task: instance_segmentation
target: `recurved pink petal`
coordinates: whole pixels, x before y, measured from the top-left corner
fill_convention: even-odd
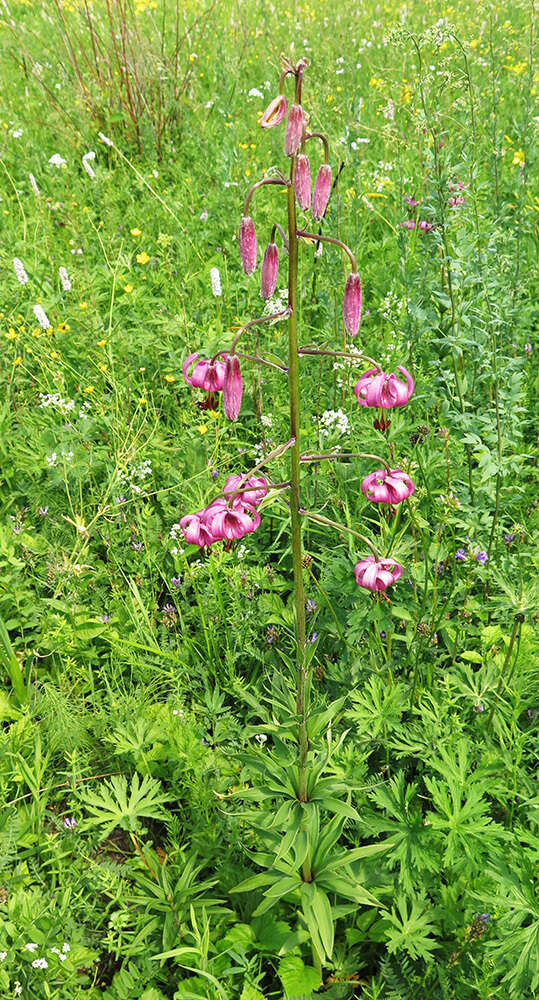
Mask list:
[[[259,123],[262,128],[267,129],[276,126],[281,123],[286,115],[288,107],[288,102],[284,95],[277,95],[270,103],[263,114]]]

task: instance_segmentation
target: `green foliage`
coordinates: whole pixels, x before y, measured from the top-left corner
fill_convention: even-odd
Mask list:
[[[2,248],[0,455],[0,996],[37,1000],[261,1000],[266,997],[383,1000],[520,1000],[539,992],[539,943],[536,755],[539,697],[537,642],[537,291],[536,250],[538,194],[533,114],[533,27],[528,6],[499,10],[457,2],[449,17],[442,5],[298,4],[288,10],[262,0],[207,6],[165,0],[48,4],[0,3],[3,114],[0,149]],[[386,431],[356,401],[352,387],[367,366],[331,357],[301,358],[302,451],[341,454],[303,466],[302,504],[356,530],[405,566],[388,602],[357,589],[351,568],[364,553],[360,539],[313,522],[303,524],[312,704],[306,802],[298,798],[292,570],[284,493],[273,489],[263,505],[261,528],[238,544],[205,553],[183,543],[178,520],[217,497],[229,473],[245,472],[288,435],[286,381],[280,371],[243,360],[244,398],[240,420],[231,425],[183,381],[182,362],[197,346],[205,358],[224,347],[239,324],[260,312],[259,288],[241,273],[234,237],[248,186],[282,162],[282,128],[256,133],[257,116],[274,95],[279,55],[292,45],[311,60],[304,84],[314,129],[328,131],[335,188],[321,228],[357,248],[365,305],[357,347],[392,371],[406,364],[417,385],[409,407],[392,409]],[[304,244],[300,277],[301,343],[341,349],[343,270],[337,254]],[[381,454],[411,474],[416,492],[395,513],[367,502],[359,486],[373,463],[347,453]],[[244,353],[286,363],[286,339],[279,323],[253,335]],[[253,209],[261,249],[282,209],[265,191]],[[289,480],[286,455],[271,466],[274,484]],[[224,294],[211,295],[211,267],[219,267]],[[38,328],[33,309],[40,301],[52,325]],[[20,285],[11,262],[20,257],[30,280]],[[321,156],[308,142],[313,178]],[[58,267],[68,267],[70,291],[58,280]]]

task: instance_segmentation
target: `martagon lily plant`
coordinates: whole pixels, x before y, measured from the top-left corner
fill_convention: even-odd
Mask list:
[[[276,287],[279,266],[278,233],[288,268],[288,303],[282,312],[250,320],[239,329],[231,343],[211,358],[201,360],[196,352],[187,357],[182,370],[189,386],[206,391],[206,406],[214,407],[221,392],[226,418],[237,420],[242,402],[242,377],[237,345],[252,327],[279,320],[288,324],[288,360],[279,365],[260,357],[250,359],[280,370],[288,379],[290,424],[288,439],[247,473],[230,475],[221,494],[206,509],[184,515],[179,523],[187,542],[204,549],[221,541],[227,546],[258,528],[262,519],[257,509],[273,484],[258,472],[288,452],[290,475],[287,483],[278,485],[287,493],[294,586],[296,657],[289,665],[296,684],[290,713],[296,730],[296,758],[291,760],[277,726],[274,756],[266,752],[264,762],[253,758],[249,762],[272,792],[253,790],[253,798],[282,799],[282,805],[257,815],[263,848],[251,857],[264,870],[237,887],[237,892],[263,888],[263,898],[255,913],[261,914],[283,898],[295,903],[310,935],[315,976],[322,982],[322,967],[332,961],[334,919],[359,905],[383,905],[357,882],[353,862],[385,848],[379,844],[344,851],[338,844],[345,818],[359,818],[350,804],[347,784],[325,776],[329,754],[316,752],[316,739],[342,706],[342,701],[322,712],[310,712],[311,657],[306,638],[306,613],[303,574],[302,523],[309,519],[340,532],[349,531],[370,551],[353,568],[357,585],[381,596],[402,577],[403,567],[388,555],[379,552],[373,540],[314,511],[304,509],[301,498],[301,468],[306,462],[336,459],[335,451],[327,455],[300,453],[300,362],[313,356],[346,357],[352,365],[369,365],[353,389],[359,405],[376,411],[374,426],[382,430],[390,426],[384,412],[407,404],[414,390],[413,378],[401,364],[396,373],[385,373],[375,360],[358,350],[346,350],[346,337],[356,338],[361,330],[362,286],[354,252],[337,238],[298,227],[297,208],[322,224],[330,198],[332,182],[328,140],[321,132],[309,131],[310,122],[302,103],[302,85],[307,62],[304,58],[295,64],[283,56],[279,92],[259,120],[263,130],[283,126],[288,172],[262,179],[252,186],[246,197],[239,230],[239,249],[244,274],[255,275],[259,254],[251,203],[256,192],[274,185],[287,191],[287,225],[273,224],[261,266],[261,299],[270,299]],[[321,349],[312,344],[300,346],[298,324],[298,248],[314,242],[332,245],[344,254],[351,268],[343,292],[344,350]],[[380,466],[365,477],[360,488],[369,502],[397,506],[415,491],[410,477],[378,456],[357,452],[338,456],[372,459]],[[309,151],[314,139],[324,156],[312,187]],[[291,104],[283,92],[291,81],[293,97]],[[334,814],[323,828],[320,812]],[[339,896],[348,902],[342,906],[334,902]]]

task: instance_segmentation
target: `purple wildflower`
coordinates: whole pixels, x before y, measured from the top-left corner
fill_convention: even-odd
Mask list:
[[[414,198],[407,195],[404,196],[404,197],[407,204],[411,207],[416,207],[420,205],[420,201],[419,201]]]
[[[402,226],[410,230],[414,230],[416,225],[415,221],[413,220],[406,220],[402,222]]]
[[[484,551],[480,551],[475,557],[476,561],[483,565],[488,561],[488,556],[486,552]]]
[[[49,507],[47,506],[40,506],[39,510],[39,514],[42,518],[47,516],[49,511]]]
[[[458,548],[455,553],[455,560],[458,561],[464,561],[467,559],[467,555],[466,550],[462,548]]]
[[[315,601],[311,599],[308,599],[306,603],[306,610],[307,614],[308,614],[312,613],[317,610],[317,605]]]
[[[63,821],[63,825],[65,829],[71,831],[75,829],[78,825],[77,820],[73,817],[65,817]]]
[[[178,589],[181,585],[181,578],[182,577],[178,576],[177,577],[173,576],[170,580],[171,585],[176,589]]]
[[[484,711],[484,707],[483,703],[478,703],[473,707],[473,711],[476,713],[483,713]]]

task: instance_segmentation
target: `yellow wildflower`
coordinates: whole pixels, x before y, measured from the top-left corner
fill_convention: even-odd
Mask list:
[[[146,265],[150,259],[149,255],[144,251],[143,251],[135,256],[138,263],[142,265]]]
[[[136,227],[135,227],[130,230],[132,236],[135,237],[140,237],[141,235],[141,231]]]

